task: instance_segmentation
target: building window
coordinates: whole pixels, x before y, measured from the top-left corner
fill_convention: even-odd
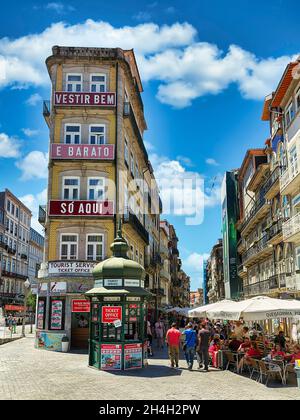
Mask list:
[[[82,75],[80,74],[68,74],[67,77],[67,91],[70,92],[81,92],[82,90]]]
[[[293,102],[291,102],[287,108],[286,112],[285,113],[285,118],[286,126],[290,126],[289,125],[292,121],[294,117],[294,111]]]
[[[105,179],[103,178],[88,178],[88,199],[91,200],[102,200],[104,199],[105,191]]]
[[[10,212],[10,204],[11,206],[10,200],[7,200],[7,211]]]
[[[87,235],[87,260],[99,261],[103,260],[104,256],[103,255],[103,235],[95,234],[91,235]]]
[[[79,177],[64,177],[63,180],[63,199],[66,200],[78,200],[79,198]]]
[[[105,92],[106,90],[106,75],[102,74],[92,74],[90,77],[90,91],[93,92]]]
[[[105,138],[105,126],[103,125],[91,125],[89,129],[89,141],[91,145],[101,145],[106,143]]]
[[[65,134],[64,138],[65,144],[80,144],[81,140],[81,125],[65,124]]]
[[[134,158],[133,154],[131,152],[131,160],[130,164],[131,172],[132,177],[134,178],[134,173],[135,169]]]
[[[76,234],[65,234],[61,235],[61,244],[60,249],[61,253],[60,258],[62,260],[76,260],[77,258],[77,249],[78,235]]]
[[[126,139],[124,139],[124,159],[127,166],[129,166],[129,156],[128,143]]]

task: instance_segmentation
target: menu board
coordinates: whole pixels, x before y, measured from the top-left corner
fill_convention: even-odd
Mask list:
[[[38,304],[37,313],[37,329],[43,329],[44,327],[44,319],[45,301],[43,300],[39,300]]]
[[[63,301],[61,300],[52,300],[51,305],[51,311],[50,328],[53,330],[61,330],[62,328],[62,317],[63,305]]]
[[[120,370],[121,368],[121,356],[122,350],[121,345],[116,345],[102,344],[101,347],[101,369],[106,370]]]
[[[142,356],[143,348],[141,343],[136,343],[138,344],[126,344],[124,347],[124,364],[125,364],[124,368],[126,369],[141,368],[142,366]]]

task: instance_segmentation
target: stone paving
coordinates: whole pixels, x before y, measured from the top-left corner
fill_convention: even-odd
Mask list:
[[[113,373],[103,372],[87,367],[87,354],[73,353],[58,353],[34,349],[34,337],[29,335],[25,338],[0,346],[0,399],[14,400],[19,399],[37,399],[41,400],[58,399],[128,400],[133,399],[181,399],[185,400],[204,399],[242,399],[253,400],[260,399],[275,400],[300,399],[300,390],[296,387],[275,387],[271,384],[267,387],[254,381],[227,371],[212,370],[207,373],[195,370],[191,372],[187,370],[185,361],[181,360],[180,365],[183,369],[178,371],[169,368],[163,354],[151,360],[149,367],[143,370]]]

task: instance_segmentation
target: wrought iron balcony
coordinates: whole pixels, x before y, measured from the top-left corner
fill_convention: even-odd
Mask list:
[[[46,220],[46,206],[44,205],[40,205],[39,208],[38,220],[41,225],[45,224]]]
[[[149,234],[148,232],[138,218],[131,210],[130,208],[127,208],[123,218],[124,223],[129,223],[136,232],[137,232],[147,245],[149,244]]]
[[[264,197],[259,200],[255,202],[255,203],[252,207],[247,213],[243,222],[241,226],[241,231],[244,231],[244,235],[249,229],[250,228],[251,228],[253,224],[257,223],[259,219],[263,218],[266,214],[268,209],[269,209],[270,205],[268,201],[265,197]]]
[[[300,213],[298,213],[290,219],[283,223],[282,229],[283,231],[283,237],[284,241],[295,242],[299,241],[300,235]]]
[[[280,168],[278,165],[273,171],[268,179],[264,185],[265,195],[265,196],[267,199],[271,199],[280,191],[279,182],[280,172]]]
[[[50,100],[44,100],[43,103],[43,116],[45,117],[49,117],[50,115],[50,111],[51,107],[50,104]]]
[[[258,242],[249,248],[242,256],[242,261],[244,265],[248,265],[258,259],[268,254],[272,254],[272,246],[268,244],[269,239],[269,235],[265,235],[265,236],[261,238]]]
[[[128,102],[124,102],[124,106],[123,113],[124,117],[129,117],[131,123],[138,142],[144,154],[146,162],[147,160],[148,162],[148,154],[146,150],[140,130],[136,120],[136,118],[130,103]]]
[[[282,220],[280,219],[272,225],[268,230],[269,242],[273,244],[277,244],[277,243],[281,242],[282,238]]]

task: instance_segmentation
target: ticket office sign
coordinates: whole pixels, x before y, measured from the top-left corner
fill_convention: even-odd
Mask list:
[[[122,306],[103,306],[102,309],[102,313],[101,320],[102,318],[102,323],[113,323],[118,320],[122,321]]]

